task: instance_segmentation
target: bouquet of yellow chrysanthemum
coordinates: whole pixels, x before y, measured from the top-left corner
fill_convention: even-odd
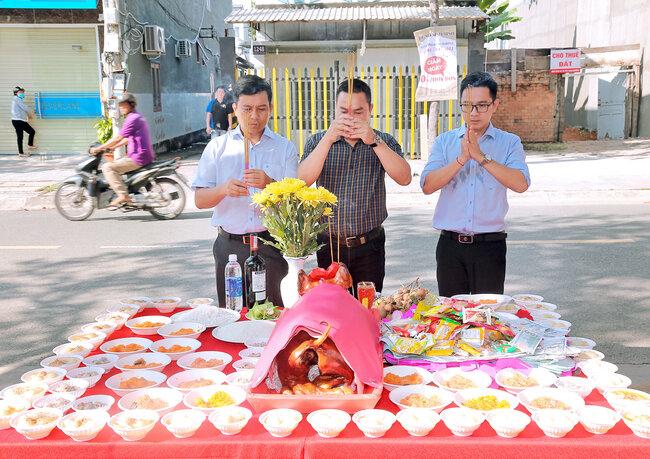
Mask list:
[[[322,218],[332,215],[332,206],[337,203],[337,197],[326,189],[322,187],[313,188],[307,187],[304,181],[292,178],[287,178],[281,181],[269,184],[261,191],[253,195],[252,201],[260,207],[263,222],[275,241],[264,241],[277,248],[287,257],[304,257],[316,252],[320,247],[317,241],[317,235],[326,230],[327,225]]]

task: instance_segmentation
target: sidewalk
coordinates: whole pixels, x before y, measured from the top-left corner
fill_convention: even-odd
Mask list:
[[[629,139],[621,141],[568,142],[565,149],[554,151],[529,151],[527,159],[532,177],[531,188],[524,194],[508,193],[512,205],[547,205],[615,203],[650,203],[650,139]],[[84,159],[85,155],[49,157],[35,155],[30,158],[20,159],[14,156],[0,156],[0,210],[33,210],[54,208],[52,187],[73,173],[75,166]],[[428,196],[423,195],[419,186],[420,174],[427,160],[414,160],[410,162],[414,176],[412,183],[407,187],[400,187],[391,180],[387,179],[388,205],[404,207],[416,204],[434,205],[437,200],[438,193]],[[183,158],[181,171],[190,181],[195,173],[196,163],[205,144],[196,144],[188,148],[164,154],[159,159],[179,156]]]

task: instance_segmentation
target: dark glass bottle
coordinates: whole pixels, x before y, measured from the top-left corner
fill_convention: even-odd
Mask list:
[[[244,263],[246,286],[246,304],[249,309],[256,303],[263,303],[266,299],[266,276],[265,263],[258,253],[258,237],[253,235],[250,238],[250,256]]]

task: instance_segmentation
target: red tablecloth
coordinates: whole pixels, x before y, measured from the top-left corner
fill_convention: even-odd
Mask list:
[[[40,458],[89,459],[94,457],[185,458],[228,457],[260,457],[334,459],[359,459],[363,458],[416,459],[432,456],[446,458],[466,457],[483,458],[546,458],[551,457],[590,458],[650,458],[650,440],[636,437],[621,420],[607,435],[589,434],[579,424],[564,439],[549,438],[532,422],[519,437],[512,439],[499,438],[486,421],[471,437],[455,437],[441,421],[427,437],[411,437],[397,422],[383,438],[365,438],[352,421],[337,439],[320,438],[304,419],[291,436],[279,439],[270,436],[259,422],[256,413],[243,431],[237,436],[224,436],[207,420],[193,437],[177,440],[160,423],[140,442],[125,442],[107,425],[95,440],[77,444],[57,428],[45,439],[29,441],[12,429],[0,431],[0,458],[28,457],[32,459]],[[237,360],[237,354],[244,346],[215,340],[209,330],[200,335],[201,350],[216,350],[228,352]],[[119,371],[114,369],[84,395],[105,393],[120,398],[104,386],[104,381]],[[377,407],[396,412],[398,408],[390,402],[386,390]],[[589,404],[608,405],[602,396],[595,391],[585,400]],[[111,335],[109,339],[133,336],[128,328],[124,327]],[[182,370],[173,362],[164,371],[169,376]],[[111,415],[119,411],[116,403],[112,409]],[[230,365],[223,372],[228,373],[234,371]],[[161,338],[157,336],[150,337],[154,340]]]

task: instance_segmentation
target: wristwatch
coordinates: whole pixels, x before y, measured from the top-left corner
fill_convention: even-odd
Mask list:
[[[484,167],[487,164],[493,160],[491,156],[485,153],[484,158],[480,163],[480,166]]]
[[[374,143],[367,145],[370,146],[372,148],[374,148],[378,146],[379,144],[383,143],[383,139],[376,133],[375,134]]]

